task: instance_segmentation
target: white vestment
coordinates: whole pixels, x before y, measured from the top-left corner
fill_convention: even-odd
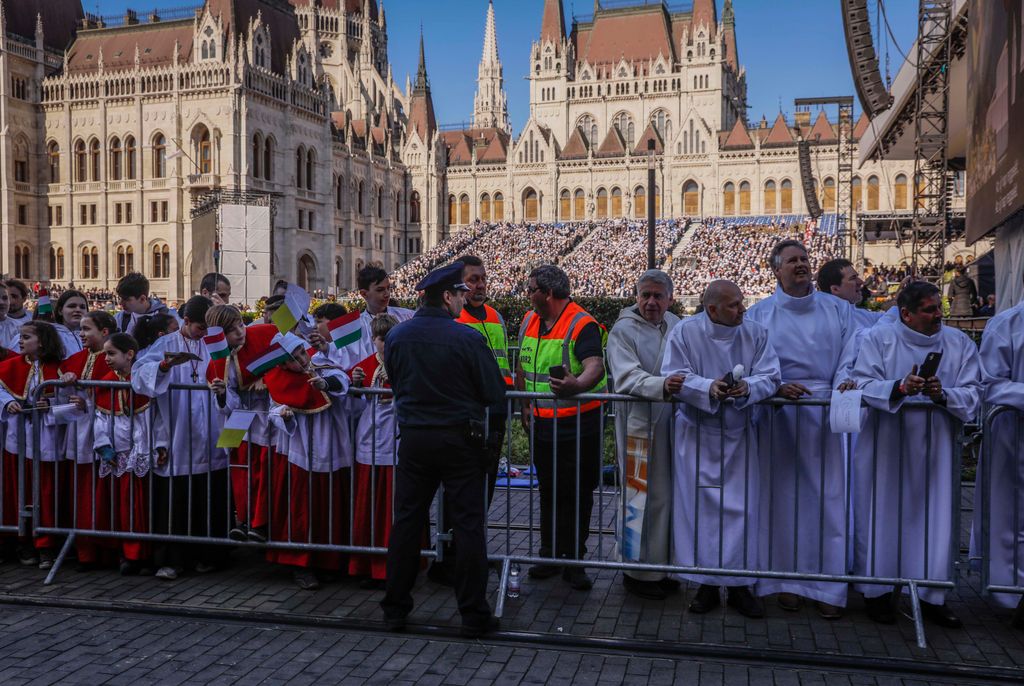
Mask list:
[[[342,383],[338,391],[324,391],[331,403],[327,408],[320,412],[293,411],[292,417],[286,420],[281,415],[283,406],[271,400],[270,420],[276,432],[277,453],[286,455],[289,462],[308,472],[327,473],[352,466],[353,456],[353,444],[349,428],[352,408],[346,395],[349,388],[348,376],[338,370],[318,369],[315,373],[324,378],[336,378]]]
[[[761,477],[761,564],[766,569],[779,572],[844,574],[848,571],[846,535],[847,527],[847,496],[843,436],[830,432],[827,406],[787,406],[760,413],[759,426]],[[844,379],[836,379],[842,353],[854,332],[849,303],[815,290],[800,299],[789,296],[779,287],[772,296],[753,305],[746,316],[767,328],[769,339],[779,358],[782,384],[800,382],[812,392],[811,399],[828,400],[832,389]],[[758,580],[757,593],[762,596],[784,591],[839,606],[845,606],[847,586],[843,583],[779,579]]]
[[[853,474],[858,526],[858,555],[854,570],[857,575],[952,581],[951,545],[958,549],[960,533],[952,531],[954,508],[959,507],[959,492],[954,493],[954,470],[960,470],[958,435],[961,422],[975,418],[980,406],[981,372],[977,346],[961,331],[945,326],[934,336],[923,335],[901,323],[874,327],[863,338],[853,375],[870,408],[854,454]],[[893,390],[915,366],[921,366],[929,352],[943,351],[937,374],[947,398],[944,408],[922,394],[892,400]],[[928,603],[943,604],[946,590],[920,588],[920,598]],[[859,584],[856,589],[871,598],[889,592],[892,587]]]
[[[627,561],[668,564],[670,559],[670,538],[672,494],[671,406],[664,402],[665,375],[661,374],[662,353],[667,336],[679,322],[679,318],[667,311],[661,324],[653,325],[646,321],[635,306],[622,309],[609,334],[606,356],[614,393],[631,395],[650,402],[615,403],[615,437],[620,473],[625,475],[623,496],[627,501],[617,507],[617,533],[620,558]],[[657,581],[666,577],[662,572],[629,571],[628,575],[638,580]]]
[[[674,496],[672,557],[674,566],[757,570],[763,568],[759,550],[759,487],[760,471],[756,423],[757,403],[775,394],[781,378],[778,358],[763,326],[749,320],[736,327],[718,325],[704,313],[687,319],[668,334],[662,367],[663,377],[676,374],[686,377],[674,417]],[[713,381],[732,371],[737,364],[742,364],[751,395],[725,404],[711,399],[709,393]],[[684,574],[684,578],[703,584],[726,585],[751,585],[751,578]]]
[[[980,349],[984,387],[984,399],[987,406],[1006,405],[1017,411],[1005,411],[993,419],[990,433],[983,439],[991,442],[988,464],[981,463],[978,484],[990,483],[989,520],[989,546],[985,552],[989,566],[989,584],[1024,587],[1024,449],[1024,357],[1024,302],[990,319],[985,328]],[[1013,607],[1020,601],[1020,595],[996,593],[992,597],[1001,605]],[[980,545],[981,524],[977,517],[984,516],[982,508],[975,506],[974,545]],[[975,496],[976,503],[982,502],[980,489]]]
[[[164,467],[154,467],[154,472],[161,476],[179,476],[204,473],[227,468],[227,451],[215,447],[223,422],[223,416],[210,390],[171,389],[170,385],[207,386],[206,370],[211,358],[202,340],[187,340],[180,331],[161,337],[141,354],[132,367],[132,387],[136,392],[152,398],[158,413],[153,421],[165,423],[169,436],[169,461]],[[165,352],[191,352],[201,359],[172,367],[166,372],[159,371]]]

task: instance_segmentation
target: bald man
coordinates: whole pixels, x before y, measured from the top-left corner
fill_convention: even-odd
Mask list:
[[[703,300],[704,312],[683,321],[668,334],[661,375],[684,377],[683,388],[674,395],[679,401],[674,420],[675,440],[673,530],[673,564],[680,566],[728,569],[759,569],[759,457],[754,411],[755,404],[775,394],[781,382],[780,364],[763,326],[745,319],[744,293],[732,281],[718,280],[708,285]],[[703,614],[721,604],[720,586],[728,587],[727,603],[748,618],[764,617],[764,603],[751,592],[749,578],[684,574],[683,578],[701,584],[688,610]]]

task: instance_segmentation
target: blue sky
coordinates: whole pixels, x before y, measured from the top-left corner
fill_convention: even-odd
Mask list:
[[[756,123],[763,114],[771,121],[780,108],[791,115],[794,98],[854,94],[838,0],[734,0],[740,62],[747,69],[749,120]],[[396,80],[403,89],[406,73],[414,80],[417,64],[419,31],[421,21],[426,39],[426,58],[438,120],[443,124],[470,120],[487,7],[487,0],[384,0],[388,23],[389,52]],[[494,0],[500,50],[514,131],[520,131],[529,116],[528,89],[529,48],[539,33],[543,0]],[[885,0],[886,11],[895,41],[887,38],[891,72],[893,79],[903,60],[898,49],[909,50],[916,35],[917,0]],[[85,10],[105,15],[122,13],[125,7],[135,7],[142,14],[154,6],[175,7],[187,4],[189,0],[84,0]],[[568,29],[574,8],[579,16],[592,12],[592,0],[563,0]],[[885,45],[877,47],[885,75]],[[876,0],[867,1],[874,21],[876,13]],[[717,0],[720,17],[723,0]]]

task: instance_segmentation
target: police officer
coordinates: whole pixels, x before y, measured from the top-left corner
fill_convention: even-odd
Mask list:
[[[488,577],[483,480],[487,465],[484,423],[486,407],[501,402],[505,389],[502,375],[481,334],[454,321],[460,315],[468,289],[462,281],[463,263],[457,262],[429,273],[415,288],[424,293],[423,304],[413,318],[396,326],[385,339],[384,361],[393,389],[400,437],[394,498],[396,511],[388,549],[386,593],[381,603],[389,630],[403,630],[413,603],[411,593],[418,571],[422,528],[439,483],[444,483],[457,545],[455,590],[462,619],[462,636],[477,637],[498,626],[485,596]]]

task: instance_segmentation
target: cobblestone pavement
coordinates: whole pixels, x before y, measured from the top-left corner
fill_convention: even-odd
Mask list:
[[[454,685],[497,684],[661,684],[882,685],[964,684],[967,680],[878,677],[856,672],[756,666],[741,663],[634,655],[605,655],[583,650],[549,650],[515,644],[457,640],[439,640],[321,628],[315,629],[245,622],[176,619],[119,612],[87,612],[35,607],[0,606],[0,683],[10,686],[25,684],[75,684],[100,685],[247,684],[450,684]]]

